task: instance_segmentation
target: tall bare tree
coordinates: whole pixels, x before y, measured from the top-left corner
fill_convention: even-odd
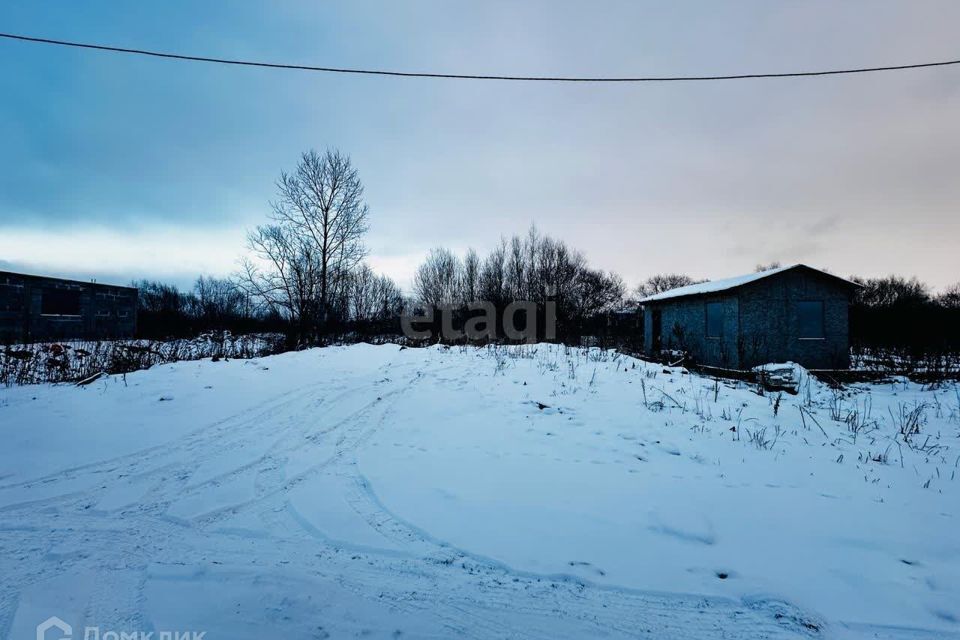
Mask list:
[[[364,189],[358,173],[348,156],[337,150],[328,149],[322,155],[312,150],[303,153],[295,170],[291,173],[283,172],[277,183],[278,198],[273,204],[273,221],[289,232],[293,232],[312,245],[310,253],[317,266],[319,321],[326,322],[333,298],[346,296],[347,277],[361,262],[367,253],[362,239],[368,228],[368,206],[364,199]]]
[[[374,291],[377,276],[368,265],[363,264],[351,274],[349,291],[350,307],[350,313],[353,319],[363,321],[370,320],[374,315],[376,308],[376,302]]]
[[[509,288],[509,292],[514,300],[523,300],[528,298],[525,291],[527,283],[526,276],[528,266],[526,258],[529,254],[525,251],[524,244],[520,237],[516,236],[511,237],[507,259],[507,284]]]
[[[500,243],[492,250],[482,264],[480,274],[480,297],[491,302],[498,306],[505,304],[507,296],[506,291],[506,240],[502,238]]]
[[[467,252],[463,260],[461,291],[462,297],[461,303],[466,304],[479,300],[481,264],[479,256],[475,250],[470,248]]]

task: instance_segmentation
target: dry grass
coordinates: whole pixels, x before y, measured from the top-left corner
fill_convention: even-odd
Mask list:
[[[226,359],[258,357],[281,351],[283,339],[273,334],[260,334],[237,336],[227,333],[202,335],[190,340],[157,341],[139,340],[117,341],[90,341],[20,345],[0,350],[0,385],[7,386],[46,383],[78,382],[100,373],[121,374],[149,368],[157,364],[206,358]]]

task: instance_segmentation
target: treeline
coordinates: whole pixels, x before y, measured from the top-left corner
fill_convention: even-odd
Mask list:
[[[532,228],[524,235],[505,238],[483,257],[472,248],[461,256],[445,248],[435,248],[414,273],[412,296],[406,299],[395,282],[366,265],[367,248],[364,243],[370,214],[359,175],[348,156],[335,150],[303,152],[293,172],[281,173],[268,221],[248,234],[248,252],[238,273],[226,279],[200,277],[188,293],[159,282],[134,283],[140,289],[138,322],[141,338],[187,337],[210,329],[236,332],[283,331],[290,347],[324,343],[330,339],[364,339],[372,335],[401,336],[403,312],[440,311],[424,324],[434,338],[451,339],[441,329],[461,330],[477,325],[478,315],[489,316],[487,339],[513,339],[510,328],[524,330],[526,339],[548,339],[575,344],[588,335],[608,344],[637,348],[643,332],[638,300],[644,297],[698,281],[684,274],[656,274],[628,293],[620,276],[591,267],[581,252]],[[938,296],[920,281],[892,276],[872,279],[853,278],[862,285],[852,303],[850,316],[851,342],[857,348],[960,351],[960,283]],[[780,266],[775,263],[756,267],[760,270]]]
[[[604,325],[608,313],[620,308],[624,300],[625,288],[620,276],[591,268],[583,255],[563,242],[541,234],[532,226],[525,237],[503,238],[495,248],[482,257],[471,248],[461,258],[446,248],[434,248],[416,271],[413,284],[414,302],[421,307],[438,311],[432,322],[433,333],[440,336],[444,322],[455,331],[462,331],[467,323],[479,316],[490,316],[487,336],[496,339],[512,339],[510,327],[525,333],[525,339],[542,339],[575,342],[582,336],[595,334]]]
[[[300,323],[292,323],[290,317],[256,297],[250,295],[236,278],[218,278],[201,276],[190,291],[182,291],[174,285],[157,281],[143,280],[131,283],[138,291],[137,337],[158,340],[193,337],[203,332],[220,331],[242,334],[268,332],[285,334],[293,346],[304,341]],[[399,288],[391,279],[376,274],[366,265],[361,265],[343,281],[331,300],[330,313],[326,329],[330,335],[352,333],[360,337],[383,334],[394,335],[399,331],[399,318],[403,308],[403,299]]]
[[[697,282],[684,274],[657,274],[628,292],[619,276],[590,268],[582,253],[532,228],[527,235],[504,239],[483,257],[471,248],[462,257],[445,248],[434,249],[415,272],[412,297],[405,298],[396,283],[362,263],[348,275],[338,278],[329,299],[326,337],[362,339],[371,336],[402,336],[400,317],[405,310],[422,313],[427,306],[450,314],[450,326],[458,330],[479,313],[474,303],[487,300],[495,310],[493,334],[504,339],[503,314],[512,303],[531,301],[536,311],[528,320],[526,309],[518,309],[514,322],[523,330],[530,319],[538,323],[534,328],[538,339],[545,338],[547,302],[554,304],[555,333],[549,338],[574,344],[587,335],[605,342],[638,348],[642,335],[642,320],[637,299]],[[907,357],[960,351],[960,282],[937,295],[919,279],[890,276],[882,278],[850,278],[861,285],[850,304],[850,344],[858,350],[896,351]],[[189,292],[158,281],[133,282],[139,290],[138,335],[150,339],[191,337],[203,332],[228,330],[234,333],[277,332],[287,334],[293,342],[305,340],[299,323],[263,299],[249,294],[237,278],[199,277]],[[419,324],[440,337],[442,320],[438,313],[432,323]]]
[[[199,277],[190,291],[182,291],[174,285],[157,281],[143,280],[131,283],[138,291],[137,333],[140,338],[160,340],[175,338],[189,338],[208,331],[229,331],[237,334],[283,330],[282,320],[263,311],[230,280],[210,277]]]
[[[241,262],[241,270],[229,279],[200,278],[190,293],[156,282],[140,282],[140,331],[145,338],[181,336],[214,328],[234,331],[283,330],[292,346],[319,344],[333,338],[363,338],[375,334],[400,336],[403,309],[442,309],[454,326],[460,329],[471,316],[471,303],[482,301],[493,310],[490,338],[509,337],[503,318],[513,303],[525,302],[524,308],[511,315],[511,323],[536,336],[572,342],[604,322],[605,314],[623,304],[625,289],[620,277],[589,267],[583,255],[560,241],[539,234],[533,227],[526,236],[506,239],[484,257],[471,249],[462,258],[445,249],[434,249],[415,274],[413,297],[405,299],[395,282],[365,265],[369,210],[360,178],[349,157],[335,150],[303,153],[293,172],[281,174],[268,222],[248,233],[248,254]]]
[[[939,295],[933,294],[929,286],[915,278],[889,276],[882,278],[851,278],[862,286],[855,295],[850,308],[850,330],[852,346],[862,349],[899,350],[910,356],[960,351],[960,283],[954,284]]]

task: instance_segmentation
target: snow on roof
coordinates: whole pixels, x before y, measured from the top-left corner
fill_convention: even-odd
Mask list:
[[[644,303],[688,296],[713,293],[728,290],[786,271],[799,267],[805,267],[845,282],[849,281],[820,270],[801,264],[794,264],[749,274],[685,286],[673,289],[641,299],[639,303]]]

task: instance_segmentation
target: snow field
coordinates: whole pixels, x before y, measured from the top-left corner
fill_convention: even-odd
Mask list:
[[[960,629],[960,538],[957,534],[960,398],[954,385],[931,390],[905,381],[835,392],[814,380],[802,380],[799,395],[760,394],[746,385],[708,379],[608,352],[554,346],[406,349],[355,344],[251,360],[180,362],[79,387],[46,385],[0,389],[0,637],[31,637],[36,623],[54,614],[74,624],[121,630],[207,629],[207,637],[545,637],[957,637]]]

